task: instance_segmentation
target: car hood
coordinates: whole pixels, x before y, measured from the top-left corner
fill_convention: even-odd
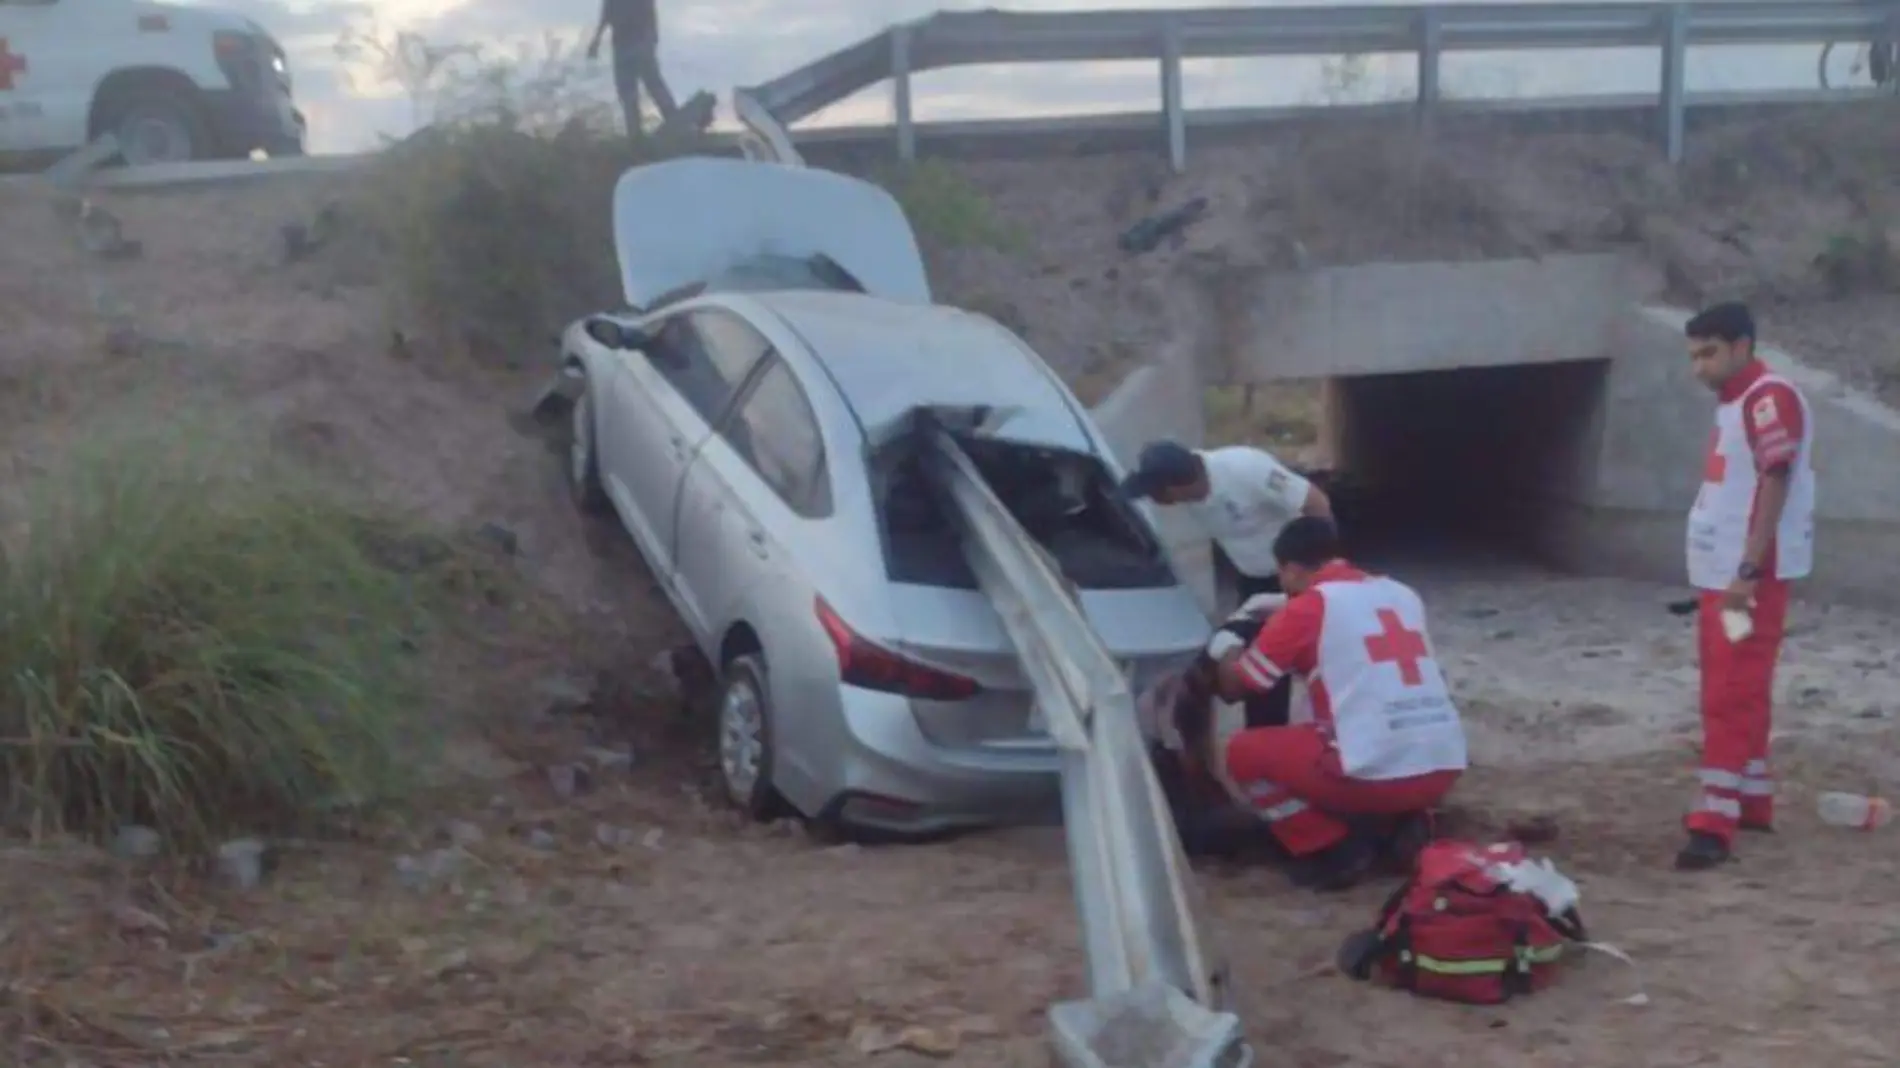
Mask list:
[[[614,238],[625,298],[630,308],[646,310],[665,294],[702,282],[762,254],[799,258],[826,255],[856,278],[867,293],[894,301],[929,303],[930,291],[915,237],[896,199],[874,184],[830,171],[713,157],[688,157],[631,168],[617,182],[612,208]]]

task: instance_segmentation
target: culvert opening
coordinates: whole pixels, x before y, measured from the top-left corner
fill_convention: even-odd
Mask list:
[[[1568,520],[1567,507],[1581,500],[1593,473],[1609,364],[1605,361],[1489,367],[1335,379],[1326,389],[1324,422],[1331,465],[1324,482],[1334,500],[1348,549],[1358,558],[1378,566],[1427,561],[1467,563],[1551,563],[1543,550],[1557,527]]]

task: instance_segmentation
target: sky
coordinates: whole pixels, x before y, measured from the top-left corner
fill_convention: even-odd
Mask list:
[[[335,51],[339,38],[352,28],[388,39],[396,31],[417,32],[434,45],[479,44],[493,52],[535,46],[552,34],[572,47],[584,40],[599,12],[596,0],[186,0],[243,13],[269,29],[289,51],[295,94],[309,120],[312,152],[360,152],[412,129],[416,116],[401,89],[348,70]],[[678,97],[709,88],[725,99],[731,87],[768,81],[901,21],[947,10],[1000,6],[1018,11],[1259,5],[1213,0],[824,0],[799,4],[778,0],[660,0],[662,69]],[[1158,76],[1153,62],[1113,62],[968,68],[923,74],[913,83],[914,114],[919,121],[1139,110],[1158,106]],[[1448,55],[1442,74],[1446,91],[1466,96],[1560,95],[1650,91],[1660,79],[1655,51],[1596,50],[1521,54]],[[1193,60],[1184,65],[1184,93],[1189,108],[1294,104],[1338,96],[1317,59]],[[1815,88],[1818,48],[1745,48],[1692,50],[1688,74],[1691,89]],[[891,110],[888,84],[872,88],[801,122],[801,126],[889,122]],[[1400,96],[1409,91],[1415,67],[1409,57],[1379,57],[1357,91],[1367,97]],[[602,99],[610,99],[604,59],[593,83]],[[1291,6],[1292,0],[1267,0],[1273,6]]]

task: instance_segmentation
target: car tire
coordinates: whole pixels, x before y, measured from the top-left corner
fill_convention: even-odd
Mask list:
[[[195,101],[176,91],[144,92],[117,107],[108,126],[117,136],[121,149],[121,156],[128,165],[186,162],[215,156],[215,147],[202,114]]]
[[[567,479],[572,499],[580,512],[589,516],[603,516],[610,511],[611,506],[601,482],[597,449],[596,426],[590,390],[583,379],[583,391],[573,402],[567,468]]]
[[[722,672],[714,717],[721,786],[731,804],[752,819],[764,823],[788,814],[788,807],[773,785],[775,742],[768,673],[763,657],[757,653],[738,656],[727,663]]]

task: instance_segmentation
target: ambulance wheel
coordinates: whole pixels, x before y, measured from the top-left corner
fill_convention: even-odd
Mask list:
[[[186,162],[210,156],[212,146],[205,122],[195,101],[174,90],[146,90],[116,106],[108,128],[118,137],[121,157],[130,165]]]

